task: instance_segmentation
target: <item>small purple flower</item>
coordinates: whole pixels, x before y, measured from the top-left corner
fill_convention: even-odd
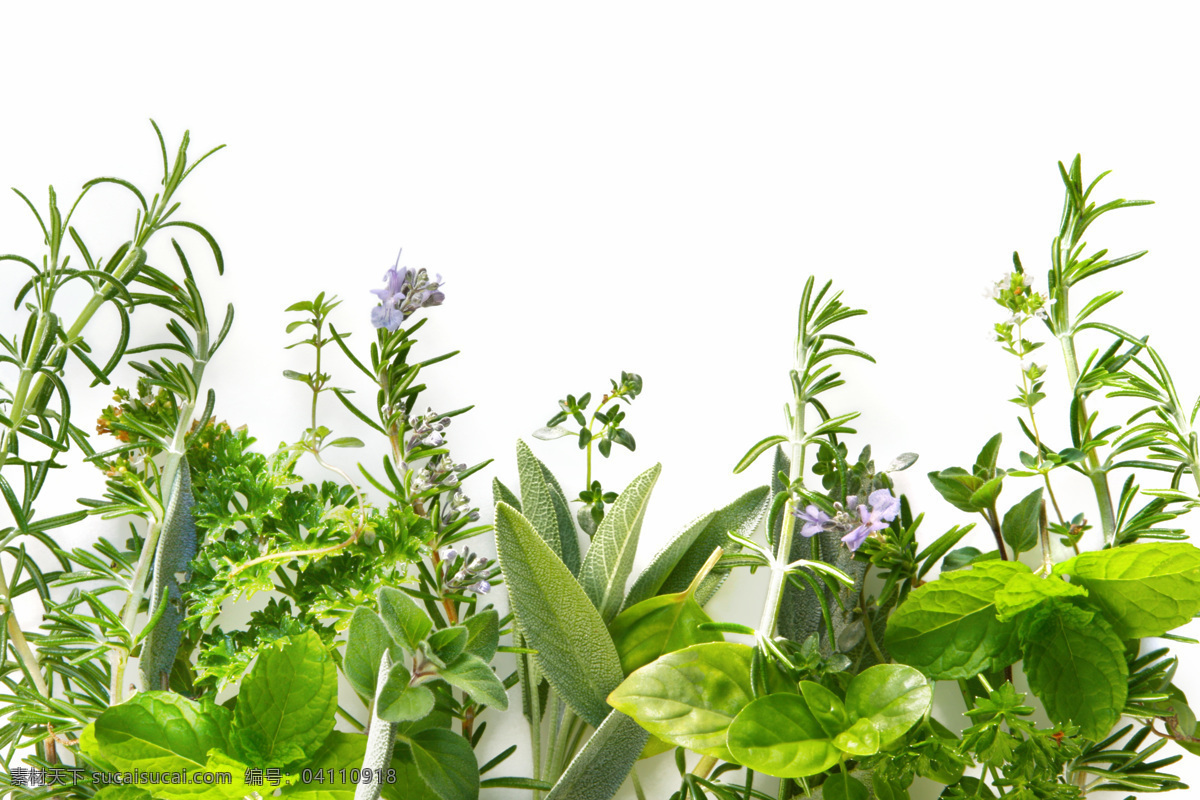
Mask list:
[[[486,580],[482,580],[482,579],[466,588],[478,594],[487,594],[492,588],[490,583]]]
[[[825,530],[827,525],[832,522],[831,518],[815,504],[810,504],[803,510],[797,508],[792,512],[799,520],[805,523],[799,532],[804,536],[810,537]]]
[[[897,515],[900,509],[900,502],[886,489],[878,489],[867,498],[871,507],[869,511],[867,505],[858,504],[857,508],[861,523],[841,539],[851,551],[856,551],[871,533],[884,529]],[[857,504],[857,496],[847,498],[847,505]]]
[[[439,305],[445,300],[444,293],[439,290],[444,281],[439,273],[434,281],[430,279],[425,269],[398,268],[399,254],[396,264],[384,274],[385,288],[370,290],[380,298],[381,304],[372,309],[371,318],[372,325],[377,328],[386,328],[390,331],[396,331],[404,320],[420,308]]]

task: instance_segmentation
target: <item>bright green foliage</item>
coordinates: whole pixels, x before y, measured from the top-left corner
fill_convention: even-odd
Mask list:
[[[1029,572],[1016,572],[994,596],[998,620],[1008,621],[1016,618],[1024,612],[1035,607],[1046,599],[1077,596],[1086,597],[1088,592],[1081,587],[1053,577],[1038,577]]]
[[[970,678],[981,672],[999,669],[1015,662],[1020,657],[1016,622],[1000,622],[996,615],[996,595],[1016,573],[1029,572],[1029,568],[1017,562],[994,562],[977,563],[971,569],[952,572],[913,591],[889,619],[886,634],[886,646],[896,659],[919,669],[932,679]]]
[[[777,693],[760,697],[747,706],[729,727],[728,739],[730,750],[738,762],[761,772],[779,777],[798,778],[819,774],[847,757],[859,758],[871,756],[901,739],[931,709],[933,688],[918,671],[909,667],[888,664],[870,667],[849,680],[844,701],[828,689],[812,682],[801,682],[801,694]]]
[[[1083,736],[1092,739],[1102,739],[1118,720],[1126,702],[1128,673],[1122,642],[1098,613],[1085,610],[1062,600],[1052,600],[1037,607],[1023,632],[1025,667],[1031,689],[1042,700],[1051,719],[1062,725],[1075,723]]]
[[[1071,575],[1072,581],[1087,589],[1092,602],[1104,609],[1118,636],[1123,639],[1159,636],[1190,621],[1200,610],[1200,549],[1191,544],[1154,542],[1130,545],[1122,548],[1085,553],[1055,567],[1057,573]]]
[[[724,641],[720,632],[700,630],[698,626],[712,621],[696,601],[692,590],[672,594],[654,596],[621,612],[608,626],[619,655],[623,672],[627,675],[663,655],[695,644]]]
[[[696,645],[667,655],[631,674],[607,699],[613,708],[633,718],[655,736],[693,751],[727,760],[732,758],[725,741],[727,729],[735,716],[755,698],[750,679],[750,665],[753,649],[745,645],[721,642]]]
[[[292,768],[313,756],[332,729],[337,703],[337,670],[318,634],[310,631],[261,651],[254,668],[239,690],[239,701],[234,711],[234,745],[247,763],[267,767]]]

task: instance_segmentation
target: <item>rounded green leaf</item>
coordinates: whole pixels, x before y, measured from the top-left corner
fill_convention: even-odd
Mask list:
[[[351,686],[362,696],[369,699],[375,697],[379,666],[382,654],[395,646],[392,638],[379,615],[367,607],[360,606],[355,609],[349,625],[347,642],[343,660],[343,670]]]
[[[627,675],[667,653],[676,651],[695,644],[724,641],[720,632],[699,630],[699,625],[713,621],[701,608],[691,593],[686,592],[652,597],[621,612],[610,624],[609,628],[619,655],[623,672]]]
[[[846,729],[850,724],[850,720],[843,702],[838,696],[828,689],[817,683],[809,681],[802,681],[799,686],[800,690],[812,714],[829,737],[835,736]]]
[[[613,707],[638,721],[640,725],[658,737],[701,754],[732,760],[725,739],[730,723],[753,699],[749,668],[754,648],[742,644],[719,642],[695,645],[666,655],[634,672],[609,695],[608,700]]]
[[[1117,635],[1123,639],[1159,636],[1190,621],[1200,610],[1200,548],[1181,542],[1155,542],[1085,553],[1057,566],[1055,573],[1072,575],[1073,581],[1088,589],[1091,601],[1101,606],[1113,622]]]
[[[862,757],[873,755],[880,750],[880,736],[873,723],[868,717],[858,720],[850,727],[833,738],[833,744],[841,751],[851,756]]]
[[[911,667],[895,664],[881,664],[866,669],[853,678],[846,692],[846,708],[852,718],[869,719],[878,733],[880,747],[886,747],[900,738],[928,712],[932,705],[933,688],[921,672]]]
[[[379,691],[374,713],[381,719],[392,723],[415,721],[423,718],[433,709],[435,699],[431,691],[425,686],[410,686],[411,675],[403,663],[395,663],[389,670]]]
[[[758,698],[746,706],[729,727],[728,746],[736,762],[762,773],[782,778],[798,778],[819,774],[837,763],[841,755],[801,695],[782,693]]]

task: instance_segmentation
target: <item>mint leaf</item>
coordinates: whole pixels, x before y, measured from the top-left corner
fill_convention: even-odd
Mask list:
[[[1058,724],[1076,723],[1084,737],[1096,740],[1104,738],[1118,720],[1126,701],[1128,672],[1121,640],[1101,615],[1072,605],[1068,601],[1052,600],[1041,605],[1034,611],[1023,630],[1025,669],[1032,690],[1042,701],[1050,718]]]
[[[1029,568],[1017,562],[990,561],[976,564],[970,568],[943,574],[939,579],[914,590],[889,619],[885,635],[886,649],[899,661],[919,669],[929,677],[937,680],[969,678],[981,672],[997,670],[1015,662],[1020,657],[1016,622],[1002,622],[996,618],[995,596],[1015,574],[1030,572]]]
[[[300,635],[284,639],[261,652],[248,677],[243,681],[234,713],[232,739],[238,755],[247,763],[264,768],[275,767],[290,768],[310,759],[333,729],[337,702],[337,670],[318,634],[310,630]]]
[[[1087,590],[1079,586],[1068,583],[1056,577],[1041,578],[1030,573],[1021,572],[1014,575],[995,596],[995,601],[998,617],[1002,621],[1013,619],[1023,612],[1035,607],[1046,599],[1054,597],[1087,596]]]
[[[1200,609],[1200,549],[1187,542],[1135,544],[1114,549],[1085,553],[1056,566],[1055,573],[1072,575],[1072,580],[1088,590],[1092,602],[1104,610],[1112,622],[1116,635],[1123,639],[1159,636],[1190,621]]]

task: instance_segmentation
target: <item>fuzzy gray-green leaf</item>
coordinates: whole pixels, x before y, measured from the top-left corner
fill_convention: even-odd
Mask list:
[[[632,568],[642,523],[652,489],[661,471],[661,464],[657,464],[634,479],[619,496],[599,526],[581,566],[579,581],[587,595],[599,611],[604,623],[611,621],[619,611],[624,600],[626,583]]]
[[[621,712],[613,711],[605,720],[575,757],[545,800],[610,800],[618,791],[649,738],[649,733],[635,721]]]
[[[175,475],[158,542],[149,597],[151,613],[155,612],[165,601],[165,608],[153,628],[146,636],[139,665],[143,688],[149,690],[166,689],[165,682],[174,663],[181,639],[179,627],[184,618],[183,598],[175,573],[186,572],[197,548],[196,532],[192,509],[194,503],[191,487],[190,471],[186,458],[181,458]]]
[[[542,673],[577,714],[594,727],[598,727],[610,711],[606,698],[621,682],[623,677],[616,649],[597,610],[569,570],[522,515],[506,504],[500,502],[496,509],[496,538],[499,560],[509,588],[511,604],[521,631],[528,645],[537,650],[536,660]]]
[[[750,491],[714,513],[695,537],[692,543],[665,576],[654,593],[659,594],[677,593],[686,589],[715,548],[723,547],[726,553],[735,553],[741,548],[729,539],[730,531],[746,537],[752,536],[767,509],[770,498],[768,486],[761,486]],[[727,575],[727,570],[714,570],[702,581],[695,594],[696,601],[702,606],[713,596]],[[646,572],[655,567],[653,562]]]
[[[521,512],[556,555],[565,562],[557,517],[549,486],[544,477],[543,466],[524,442],[517,440],[517,457],[521,496]]]

